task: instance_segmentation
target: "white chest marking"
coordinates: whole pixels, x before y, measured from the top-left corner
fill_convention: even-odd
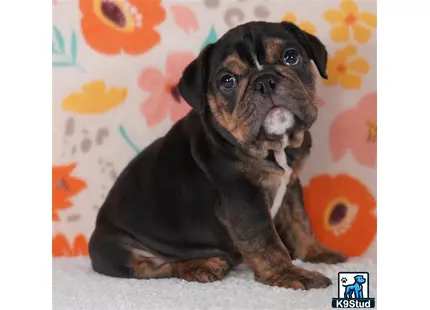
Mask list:
[[[273,201],[273,203],[270,209],[272,219],[275,217],[280,208],[282,204],[283,199],[287,190],[287,185],[289,181],[292,171],[292,169],[287,165],[287,161],[285,152],[282,150],[283,151],[278,151],[274,153],[275,158],[278,164],[285,170],[284,174],[281,178],[280,183]]]

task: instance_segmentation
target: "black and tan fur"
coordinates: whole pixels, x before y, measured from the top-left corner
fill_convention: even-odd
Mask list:
[[[89,249],[93,270],[112,277],[159,278],[178,277],[189,281],[210,282],[222,279],[232,267],[243,262],[254,272],[256,281],[269,285],[299,289],[321,288],[330,285],[331,281],[322,274],[306,270],[293,265],[292,258],[315,262],[337,263],[345,260],[344,256],[323,247],[315,241],[303,204],[302,192],[298,174],[310,152],[311,144],[309,129],[318,117],[315,102],[315,77],[312,71],[311,59],[315,64],[320,75],[326,79],[327,53],[323,44],[315,37],[302,31],[292,23],[276,23],[254,22],[239,26],[229,31],[217,42],[206,47],[196,59],[186,68],[178,85],[178,92],[193,109],[188,115],[174,125],[165,136],[152,143],[127,165],[114,184],[99,212],[95,229],[90,240]],[[262,129],[263,119],[274,106],[284,107],[295,115],[296,125],[293,131],[288,133],[291,144],[285,149],[285,136],[269,136]],[[291,180],[279,211],[272,220],[270,209],[284,171],[273,157],[274,152],[286,152],[288,164],[298,172]],[[286,49],[294,49],[300,56],[301,63],[294,67],[285,65],[281,60]],[[225,91],[225,73],[234,75],[238,83],[233,90]]]

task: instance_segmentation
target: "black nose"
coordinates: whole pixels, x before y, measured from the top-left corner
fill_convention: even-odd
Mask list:
[[[254,83],[255,87],[255,89],[263,95],[265,96],[273,94],[275,90],[277,83],[277,78],[272,74],[267,74],[267,73],[262,75],[257,78],[256,79]]]

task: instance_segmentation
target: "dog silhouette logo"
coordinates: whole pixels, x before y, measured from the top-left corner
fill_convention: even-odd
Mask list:
[[[338,298],[333,298],[332,303],[332,308],[375,308],[375,299],[369,296],[370,287],[369,280],[369,272],[339,272],[338,277]]]

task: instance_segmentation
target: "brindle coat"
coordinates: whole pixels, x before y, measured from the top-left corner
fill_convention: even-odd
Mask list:
[[[323,44],[316,38],[290,23],[253,22],[239,26],[229,31],[217,42],[206,47],[197,58],[185,69],[178,86],[178,92],[193,109],[188,115],[174,125],[165,136],[153,142],[126,166],[111,189],[97,216],[96,226],[89,243],[89,251],[93,269],[102,274],[117,277],[155,278],[176,277],[190,281],[209,282],[222,279],[231,267],[243,262],[251,268],[257,281],[270,285],[299,289],[320,288],[330,286],[331,280],[317,272],[311,272],[293,265],[292,258],[315,262],[334,263],[344,261],[345,257],[324,247],[315,241],[303,204],[301,185],[297,175],[293,175],[279,210],[273,219],[270,213],[274,198],[286,176],[286,169],[274,158],[274,154],[286,155],[289,165],[298,173],[310,152],[311,144],[309,129],[317,118],[315,99],[315,77],[312,72],[311,59],[315,64],[320,75],[326,79],[327,52]],[[292,131],[280,136],[269,136],[261,129],[265,116],[273,107],[283,107],[295,114],[296,124]]]

